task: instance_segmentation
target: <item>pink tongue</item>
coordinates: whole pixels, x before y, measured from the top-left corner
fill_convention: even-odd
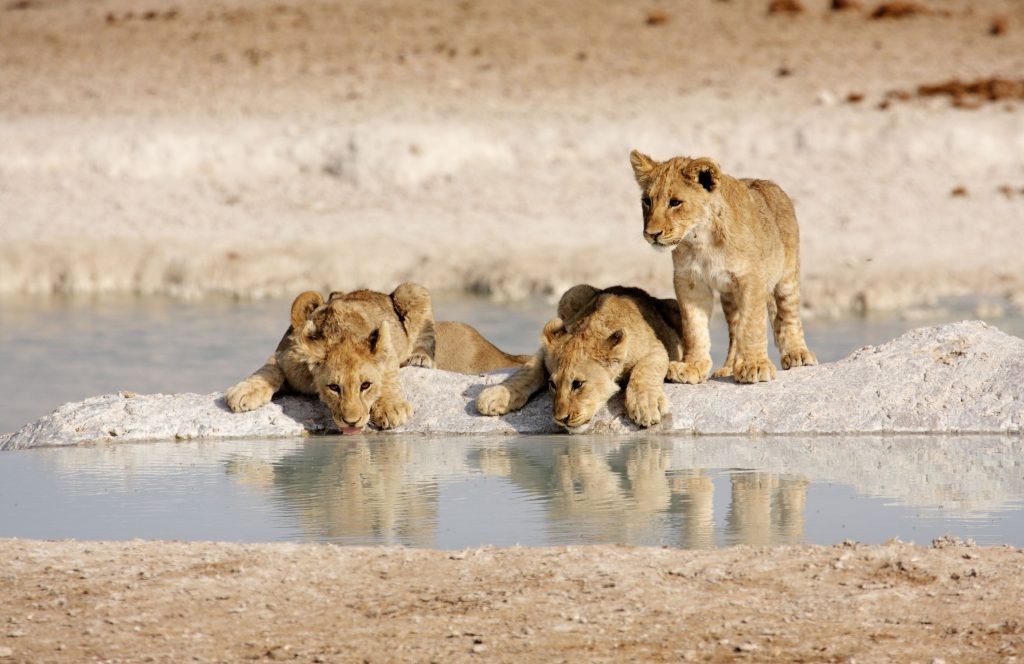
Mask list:
[[[362,431],[362,427],[342,427],[341,431],[343,435],[353,435],[358,434]]]

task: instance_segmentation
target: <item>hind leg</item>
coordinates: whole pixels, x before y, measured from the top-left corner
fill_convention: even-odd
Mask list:
[[[405,330],[410,344],[408,357],[401,362],[401,366],[418,366],[428,368],[434,367],[435,345],[435,334],[431,300],[429,292],[425,287],[411,282],[406,282],[399,285],[390,295],[395,310]]]
[[[807,348],[800,315],[799,273],[791,273],[776,285],[773,295],[774,301],[769,308],[776,345],[780,353],[782,369],[818,364],[815,355]]]
[[[738,330],[739,313],[737,304],[734,296],[730,293],[721,293],[720,297],[723,313],[728,326],[729,345],[726,359],[723,366],[713,373],[713,377],[729,377],[733,375],[733,365],[735,361]]]

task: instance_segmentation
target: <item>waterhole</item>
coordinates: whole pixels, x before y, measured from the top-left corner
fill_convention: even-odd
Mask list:
[[[880,542],[895,537],[924,544],[946,533],[988,544],[1024,545],[1024,446],[1019,438],[965,436],[780,438],[678,437],[426,437],[377,434],[344,439],[331,437],[279,440],[117,444],[15,451],[0,453],[0,537],[330,542],[348,545],[401,545],[453,549],[474,546],[535,546],[608,542],[693,548],[746,544]],[[101,300],[0,300],[0,431],[13,431],[65,402],[124,389],[143,393],[210,392],[224,389],[258,367],[273,349],[287,324],[289,302]],[[468,321],[509,353],[531,353],[553,306],[542,301],[507,307],[474,300],[441,298],[434,306],[438,318]],[[807,340],[822,362],[836,360],[863,345],[886,342],[912,327],[965,318],[949,313],[930,319],[879,318],[807,323]],[[726,340],[721,318],[715,319],[713,339],[716,361],[724,355]],[[992,322],[1008,333],[1024,334],[1023,320],[1011,317]]]

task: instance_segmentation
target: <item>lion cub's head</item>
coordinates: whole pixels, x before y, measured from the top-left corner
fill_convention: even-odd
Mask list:
[[[552,395],[554,420],[571,433],[581,433],[587,430],[596,412],[619,388],[617,382],[625,356],[624,331],[620,329],[611,330],[602,325],[586,324],[594,321],[584,321],[582,325],[570,333],[560,317],[547,322],[542,334],[545,362],[549,377],[549,389]]]
[[[296,351],[308,368],[321,401],[328,406],[335,422],[343,434],[357,434],[369,423],[371,407],[381,394],[381,386],[385,371],[399,366],[391,344],[389,323],[376,320],[361,302],[351,302],[333,298],[325,303],[319,293],[309,291],[300,295],[293,303],[291,315]]]
[[[643,237],[653,246],[658,249],[673,247],[682,242],[696,240],[696,233],[701,225],[711,221],[711,198],[718,190],[722,174],[717,163],[709,158],[703,157],[695,159],[678,157],[662,162],[657,162],[634,149],[629,156],[636,179],[642,191],[641,200],[644,224]]]

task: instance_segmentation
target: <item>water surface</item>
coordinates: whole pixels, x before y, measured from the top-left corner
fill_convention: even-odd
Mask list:
[[[989,544],[1024,545],[1024,443],[1018,438],[985,437],[731,438],[648,438],[568,437],[437,438],[375,435],[350,438],[324,437],[270,441],[169,442],[5,451],[0,468],[0,537],[44,538],[326,542],[348,545],[400,545],[449,549],[487,545],[524,546],[606,543],[706,548],[736,544],[835,543],[848,539],[877,544],[893,537],[924,544],[947,533]]]
[[[390,544],[442,548],[615,542],[702,548],[734,544],[833,543],[846,539],[877,543],[893,537],[924,543],[948,533],[986,543],[1024,545],[1024,455],[1021,440],[996,437],[840,438],[589,438],[585,437],[433,438],[379,434],[351,439],[324,437],[270,441],[166,442],[13,451],[0,454],[0,537],[332,542],[342,544]],[[0,431],[11,431],[66,402],[124,389],[143,393],[210,392],[224,389],[257,368],[269,355],[286,326],[290,302],[178,301],[99,298],[0,301]],[[510,353],[531,353],[554,306],[539,301],[508,308],[477,300],[439,298],[434,306],[439,319],[466,320]],[[965,318],[949,314],[924,321],[879,318],[807,323],[808,343],[822,361],[836,360],[862,345],[886,342],[913,327]],[[720,363],[727,337],[720,315],[713,322],[713,352]],[[1009,333],[1024,334],[1024,319],[1006,317],[995,324]]]

